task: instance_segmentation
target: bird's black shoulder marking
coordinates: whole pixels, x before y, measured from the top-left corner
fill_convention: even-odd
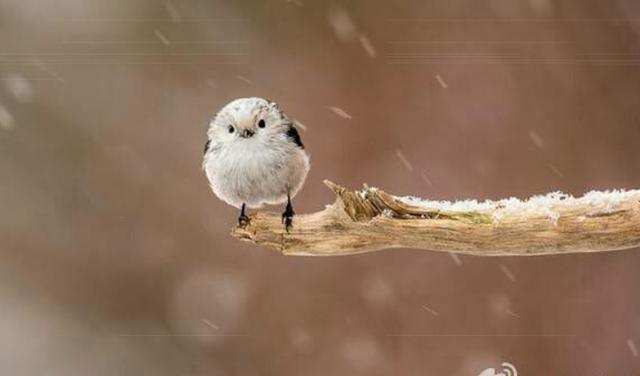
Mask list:
[[[287,137],[289,137],[296,145],[302,149],[304,149],[304,147],[297,129],[292,125],[291,124],[289,128],[287,131]]]
[[[211,140],[207,140],[204,147],[204,154],[206,154],[209,149],[209,145],[210,147]]]

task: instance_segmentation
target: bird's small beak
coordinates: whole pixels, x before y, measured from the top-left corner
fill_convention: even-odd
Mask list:
[[[249,129],[246,129],[239,135],[243,138],[248,138],[252,137],[255,133],[254,131]]]

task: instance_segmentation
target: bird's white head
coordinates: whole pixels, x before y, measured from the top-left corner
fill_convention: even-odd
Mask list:
[[[211,142],[209,149],[226,146],[239,145],[247,143],[266,142],[288,131],[291,125],[291,121],[275,102],[256,97],[236,99],[224,106],[214,117],[209,124],[208,137]]]

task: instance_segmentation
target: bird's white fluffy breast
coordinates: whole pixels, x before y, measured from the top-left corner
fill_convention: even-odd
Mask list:
[[[257,208],[267,204],[277,204],[287,201],[287,193],[293,197],[301,187],[309,170],[309,158],[306,152],[291,142],[284,142],[280,141],[268,142],[258,139],[240,140],[231,147],[214,148],[205,156],[204,168],[214,193],[221,199],[232,206],[239,207],[244,203],[250,208]]]

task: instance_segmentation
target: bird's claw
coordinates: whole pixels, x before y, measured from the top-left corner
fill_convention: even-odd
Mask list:
[[[287,204],[285,210],[282,214],[282,223],[285,224],[285,228],[287,233],[289,233],[289,232],[292,227],[293,222],[293,218],[295,214],[293,207],[291,203],[291,199],[289,195],[287,197]]]
[[[238,226],[242,228],[246,227],[250,222],[250,218],[247,216],[243,214],[239,216],[238,221]]]
[[[291,228],[292,228],[293,220],[293,213],[291,214],[285,212],[285,213],[282,214],[282,222],[285,226],[286,231],[288,234]]]

